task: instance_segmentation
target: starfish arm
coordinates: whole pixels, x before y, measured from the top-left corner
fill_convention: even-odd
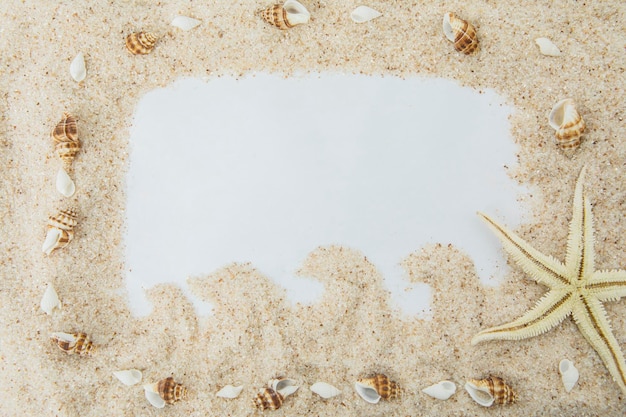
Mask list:
[[[587,293],[594,296],[600,301],[615,301],[623,297],[626,297],[626,270],[610,270],[608,271],[596,271],[591,277],[585,287]]]
[[[593,223],[590,203],[584,194],[583,182],[586,169],[582,168],[577,181],[574,196],[572,218],[570,222],[568,238],[565,264],[569,271],[579,280],[586,276],[586,272],[592,273],[594,267],[593,234]]]
[[[572,315],[580,331],[598,354],[611,374],[613,378],[620,387],[622,392],[626,394],[626,363],[617,341],[611,331],[610,324],[605,311],[600,301],[594,297],[589,295],[583,296],[582,295],[573,302]]]
[[[478,213],[481,217],[495,233],[501,241],[506,251],[513,257],[515,261],[531,278],[537,282],[548,286],[553,289],[565,285],[569,284],[566,267],[561,262],[550,256],[545,255],[533,248],[525,241],[520,237],[497,223],[485,214]]]
[[[487,329],[480,332],[472,338],[471,344],[474,345],[483,341],[496,340],[516,340],[530,338],[545,333],[559,324],[571,313],[571,292],[564,290],[553,290],[544,295],[534,307],[521,317],[507,324]]]

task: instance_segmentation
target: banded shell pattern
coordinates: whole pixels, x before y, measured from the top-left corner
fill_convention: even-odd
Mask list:
[[[253,401],[255,408],[262,410],[275,410],[279,409],[282,405],[284,401],[284,397],[281,393],[276,391],[272,387],[268,387],[261,390],[255,397]]]
[[[517,396],[513,390],[502,378],[491,376],[485,379],[471,379],[466,382],[465,388],[472,398],[479,404],[486,407],[490,407],[494,404],[510,404],[516,402]]]
[[[155,34],[148,32],[139,32],[137,33],[132,33],[126,37],[126,47],[132,54],[137,55],[141,54],[142,55],[149,54],[153,49],[158,39]]]
[[[378,374],[372,377],[359,379],[355,384],[355,389],[361,398],[370,403],[374,404],[378,403],[380,399],[387,400],[400,397],[402,393],[402,390],[396,382],[392,381],[385,375],[381,374]]]
[[[570,150],[574,150],[580,145],[581,137],[585,130],[586,126],[584,121],[576,108],[574,101],[571,99],[564,99],[555,104],[549,116],[549,124],[556,131],[555,136],[557,144],[560,148],[566,151]]]
[[[457,17],[454,13],[449,12],[444,15],[443,22],[443,31],[447,39],[453,43],[456,50],[467,55],[473,54],[477,51],[479,42],[475,28],[471,23]]]
[[[64,113],[63,117],[53,130],[51,134],[55,143],[55,148],[57,153],[64,163],[65,167],[69,167],[76,156],[81,147],[80,141],[78,137],[77,128],[77,118],[67,113]]]
[[[83,356],[91,355],[96,351],[96,347],[86,333],[74,333],[70,334],[61,332],[56,332],[51,335],[51,339],[55,342],[60,349],[69,354],[77,354]]]
[[[178,401],[186,399],[188,395],[188,391],[186,387],[179,383],[175,382],[173,377],[168,377],[157,382],[156,387],[156,391],[164,401],[168,404],[173,404]]]
[[[48,231],[42,249],[42,251],[48,255],[54,250],[67,246],[74,236],[73,228],[77,225],[77,215],[75,209],[69,209],[67,210],[62,210],[54,216],[49,217],[48,224],[47,223]]]
[[[291,28],[297,25],[307,23],[310,19],[310,14],[306,8],[300,3],[294,0],[288,0],[281,4],[276,4],[262,11],[261,16],[266,22],[283,30]]]

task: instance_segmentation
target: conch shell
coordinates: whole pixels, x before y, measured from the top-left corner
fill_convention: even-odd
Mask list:
[[[282,405],[284,401],[284,397],[281,393],[274,390],[273,388],[268,387],[261,390],[256,396],[253,401],[256,409],[263,410],[269,409],[271,410],[275,410],[279,409]]]
[[[510,404],[516,402],[517,396],[510,386],[506,384],[504,380],[498,377],[492,376],[480,380],[472,379],[468,380],[465,385],[465,388],[472,398],[479,404],[486,407],[490,407],[494,404]]]
[[[70,168],[73,161],[81,146],[77,131],[77,118],[67,113],[63,113],[63,117],[53,130],[51,134],[54,141],[57,153],[62,160],[66,169]]]
[[[475,53],[478,48],[478,40],[475,28],[471,23],[457,17],[454,13],[449,12],[444,15],[443,22],[443,31],[447,39],[453,43],[456,50],[468,55]]]
[[[148,32],[139,32],[137,33],[132,33],[126,37],[126,46],[129,51],[135,55],[142,54],[149,54],[153,49],[158,39],[156,35],[152,33]]]
[[[54,250],[67,246],[74,236],[73,228],[77,225],[77,215],[75,209],[69,209],[67,210],[61,210],[57,215],[49,217],[48,224],[48,231],[44,243],[41,250],[48,255]]]
[[[283,30],[288,29],[300,24],[304,24],[310,21],[310,14],[306,8],[300,3],[294,0],[287,0],[282,5],[278,4],[272,6],[262,11],[261,16],[266,22]]]
[[[175,382],[173,377],[169,377],[152,384],[144,385],[145,394],[147,399],[154,407],[163,408],[167,404],[173,404],[178,401],[186,399],[188,395],[188,390],[182,384]]]
[[[549,124],[556,131],[555,135],[557,144],[562,150],[575,150],[580,144],[582,135],[586,126],[581,116],[578,112],[572,99],[564,99],[555,104],[549,116]]]
[[[378,374],[372,377],[359,379],[355,384],[355,389],[361,398],[370,403],[375,404],[379,402],[381,398],[387,400],[400,397],[402,392],[402,390],[398,384],[392,381],[385,375]]]
[[[75,333],[71,334],[60,332],[56,332],[51,335],[51,339],[55,342],[60,349],[69,354],[77,354],[83,356],[91,355],[96,351],[96,347],[85,333]]]

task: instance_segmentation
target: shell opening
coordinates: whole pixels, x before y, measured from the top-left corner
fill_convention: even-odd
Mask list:
[[[359,396],[369,403],[376,404],[380,401],[381,397],[378,393],[375,388],[359,382],[356,382],[354,387]]]
[[[446,37],[450,42],[454,42],[455,40],[455,36],[450,19],[454,16],[451,12],[447,12],[449,13],[444,14],[443,21],[443,30],[444,34]]]
[[[56,228],[52,228],[48,230],[44,243],[43,242],[42,251],[47,255],[49,255],[56,248],[59,241],[62,235],[62,231]]]
[[[289,22],[292,25],[296,25],[301,24],[308,23],[310,19],[310,14],[306,7],[297,1],[293,0],[287,0],[283,5],[284,10],[286,11]]]
[[[495,398],[486,388],[480,387],[469,381],[463,386],[475,402],[482,406],[486,407],[490,407],[494,402]]]

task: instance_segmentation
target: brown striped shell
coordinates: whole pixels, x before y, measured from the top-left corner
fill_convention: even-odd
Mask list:
[[[153,49],[158,39],[153,33],[147,32],[139,32],[137,33],[132,33],[126,37],[126,47],[131,53],[135,55],[142,54],[146,54],[150,53]]]
[[[586,126],[584,121],[576,108],[574,101],[571,99],[564,99],[555,104],[549,116],[549,123],[555,130],[555,139],[558,146],[565,151],[574,150],[580,145],[581,137],[585,130]]]
[[[63,161],[66,166],[69,166],[81,148],[81,144],[77,132],[77,118],[67,113],[64,113],[63,117],[53,130],[51,134],[55,143],[56,152]]]
[[[50,216],[47,224],[48,234],[53,233],[58,233],[58,239],[48,241],[48,235],[45,240],[50,244],[44,243],[45,247],[44,251],[49,255],[53,250],[62,248],[68,245],[74,236],[73,228],[77,225],[77,215],[75,210],[70,208],[66,210],[62,210],[54,216]]]
[[[275,410],[279,409],[282,405],[284,401],[284,396],[280,393],[269,387],[268,387],[261,390],[255,397],[253,401],[256,409],[263,410],[269,409],[271,410]]]
[[[511,404],[517,401],[516,393],[513,390],[502,378],[491,376],[487,378],[478,380],[476,379],[471,379],[467,381],[465,388],[475,401],[481,405],[488,407],[495,403],[496,404]]]
[[[84,356],[95,354],[96,347],[85,333],[75,333],[71,334],[58,332],[52,334],[51,338],[57,345],[62,350],[68,354],[76,354]]]
[[[280,29],[285,30],[293,27],[299,24],[307,23],[310,18],[310,14],[302,4],[294,0],[288,0],[281,4],[276,4],[261,11],[261,16],[263,20]]]
[[[446,37],[453,43],[456,50],[465,54],[468,55],[475,53],[478,49],[478,39],[476,31],[473,25],[467,21],[464,20],[457,17],[454,13],[449,12],[444,15],[443,24],[443,30]]]
[[[376,391],[376,392],[383,400],[388,400],[401,397],[403,390],[397,383],[391,380],[385,374],[378,374],[372,377],[359,379],[357,383],[364,387],[368,387]],[[361,395],[358,388],[357,391]]]
[[[156,390],[161,398],[168,404],[172,404],[180,400],[183,400],[187,398],[188,392],[187,388],[182,385],[182,384],[175,382],[173,377],[169,377],[159,381],[156,385]]]

